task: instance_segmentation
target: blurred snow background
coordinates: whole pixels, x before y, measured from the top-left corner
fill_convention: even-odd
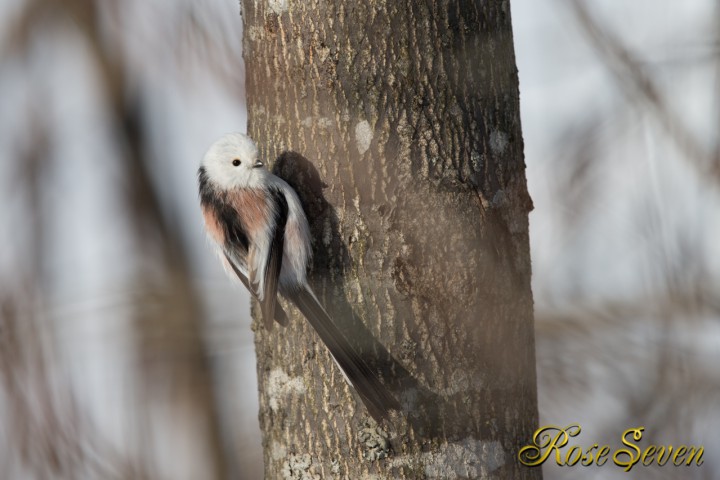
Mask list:
[[[227,280],[204,239],[197,202],[195,171],[206,146],[224,132],[245,129],[241,18],[236,0],[64,0],[0,0],[0,379],[0,479],[67,478],[261,478],[262,462],[257,415],[256,375],[247,296]],[[635,469],[628,475],[615,468],[545,468],[546,478],[720,478],[720,415],[720,151],[720,4],[709,0],[645,0],[627,1],[511,0],[529,185],[536,206],[531,219],[541,424],[582,424],[581,444],[616,443],[627,427],[646,426],[645,443],[705,444],[705,464],[699,468]]]

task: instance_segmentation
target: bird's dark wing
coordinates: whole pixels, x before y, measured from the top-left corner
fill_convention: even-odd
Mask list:
[[[250,283],[247,276],[239,269],[228,253],[223,253],[228,264],[239,279],[254,298],[258,300],[257,294],[254,289],[250,287]],[[274,313],[275,320],[283,327],[287,326],[288,322],[288,318],[286,313],[280,304],[276,302]]]
[[[267,253],[268,257],[265,263],[263,287],[263,297],[261,306],[266,325],[271,326],[274,315],[278,288],[278,283],[282,264],[284,243],[285,230],[288,214],[288,206],[287,201],[283,193],[275,189],[269,191],[274,219],[270,224],[274,226],[270,234],[271,242]]]

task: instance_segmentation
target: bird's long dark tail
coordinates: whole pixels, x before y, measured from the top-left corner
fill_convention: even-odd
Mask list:
[[[309,288],[309,287],[290,293],[289,297],[308,320],[328,349],[350,384],[358,393],[371,416],[378,422],[383,418],[387,418],[389,410],[399,410],[400,406],[397,401],[380,382],[377,376],[352,346],[336,326],[330,317]]]

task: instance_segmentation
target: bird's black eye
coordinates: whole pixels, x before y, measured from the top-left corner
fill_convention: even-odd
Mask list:
[[[239,159],[234,159],[232,162],[233,165],[237,167],[238,166],[242,163],[241,162]]]

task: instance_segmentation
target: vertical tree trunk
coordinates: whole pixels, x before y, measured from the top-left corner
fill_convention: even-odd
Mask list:
[[[290,327],[269,332],[255,322],[266,478],[410,478],[541,478],[541,470],[525,468],[517,462],[517,449],[530,441],[537,421],[536,386],[527,212],[532,208],[525,179],[516,70],[508,1],[243,0],[249,129],[269,161],[288,149],[273,168],[300,192],[315,238],[312,284],[333,317],[376,369],[404,408],[390,423],[376,427],[305,320],[286,304],[293,317]]]

